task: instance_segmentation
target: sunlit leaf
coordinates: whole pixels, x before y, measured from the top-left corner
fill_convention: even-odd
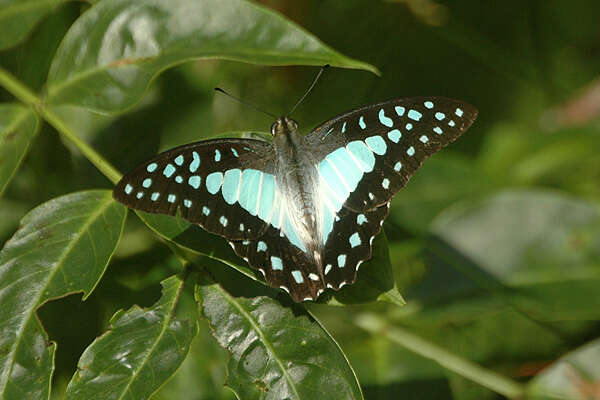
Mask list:
[[[234,297],[217,285],[198,286],[197,293],[202,313],[208,320],[215,336],[221,345],[229,350],[231,354],[227,384],[243,399],[307,399],[316,398],[339,399],[362,399],[362,393],[352,369],[341,350],[325,329],[299,305],[284,306],[271,298],[263,296],[251,298]]]
[[[190,344],[197,331],[197,325],[193,321],[177,319],[174,314],[184,283],[177,275],[163,281],[162,296],[156,304],[146,310],[135,306],[129,310],[116,313],[111,320],[109,332],[97,339],[86,349],[78,363],[78,369],[68,386],[66,399],[118,399],[131,398],[146,399],[155,391],[171,376],[184,360],[188,352]]]
[[[125,208],[113,201],[109,191],[88,191],[75,193],[51,200],[34,209],[22,219],[20,228],[5,245],[0,254],[0,397],[7,399],[22,399],[25,393],[34,398],[47,398],[53,368],[54,344],[50,344],[35,313],[37,308],[47,300],[76,292],[83,292],[86,298],[99,281],[115,249],[122,231],[125,219]]]
[[[0,110],[0,194],[4,191],[20,164],[26,154],[30,144],[31,140],[37,132],[39,127],[39,121],[36,115],[30,109],[14,104],[1,104]]]
[[[159,0],[107,0],[98,3],[82,16],[69,31],[56,55],[48,78],[48,100],[54,104],[70,104],[110,113],[123,111],[139,101],[154,76],[166,68],[189,60],[203,58],[219,58],[268,65],[323,65],[328,63],[334,66],[363,69],[376,72],[374,67],[341,55],[295,24],[269,9],[245,0],[173,0],[166,2]]]

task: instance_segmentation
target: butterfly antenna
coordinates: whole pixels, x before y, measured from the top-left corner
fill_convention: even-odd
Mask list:
[[[279,118],[275,115],[260,108],[253,104],[239,98],[228,93],[222,89],[217,87],[214,90],[223,94],[239,102],[240,103],[250,107],[258,111],[270,116],[275,119]]]
[[[310,86],[304,94],[288,114],[289,117],[303,101],[313,89],[320,77],[324,71],[326,69],[331,65],[327,64],[322,67],[321,68]]]

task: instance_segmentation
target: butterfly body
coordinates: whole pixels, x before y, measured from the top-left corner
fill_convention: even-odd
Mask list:
[[[301,134],[295,121],[286,117],[278,118],[272,126],[273,143],[247,139],[227,139],[198,142],[167,151],[142,164],[124,177],[114,190],[114,197],[131,208],[174,215],[179,209],[183,218],[229,240],[235,251],[253,267],[260,270],[269,284],[286,290],[295,301],[315,299],[327,288],[337,289],[354,282],[360,264],[371,257],[371,244],[387,215],[391,198],[404,186],[426,158],[457,138],[471,125],[477,113],[475,108],[465,103],[445,98],[409,98],[389,101],[357,109],[328,121],[305,136]]]

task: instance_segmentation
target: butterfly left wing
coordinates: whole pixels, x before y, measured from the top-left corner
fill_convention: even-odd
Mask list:
[[[113,191],[114,198],[129,207],[147,212],[174,215],[179,210],[183,218],[204,228],[209,232],[234,240],[259,237],[265,230],[276,192],[272,144],[263,141],[248,139],[217,139],[194,143],[178,147],[160,154],[148,160],[122,178]]]
[[[342,205],[358,212],[373,209],[389,202],[396,193],[407,184],[408,180],[421,165],[425,159],[455,140],[470,127],[477,115],[477,110],[469,104],[456,100],[440,97],[418,97],[389,101],[360,108],[338,116],[316,128],[305,137],[308,144],[315,149],[322,149],[315,157],[321,178],[330,190],[326,192],[338,208]]]

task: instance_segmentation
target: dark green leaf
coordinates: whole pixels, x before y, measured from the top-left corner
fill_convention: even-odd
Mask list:
[[[5,49],[17,44],[25,38],[43,17],[58,5],[70,0],[4,0],[0,6],[0,50]]]
[[[161,71],[176,64],[198,58],[219,58],[268,65],[323,65],[327,63],[336,66],[377,71],[374,67],[341,55],[295,24],[270,10],[246,0],[173,0],[166,2],[159,0],[107,0],[98,3],[82,16],[69,31],[56,55],[48,79],[48,98],[51,103],[77,105],[103,112],[121,112],[139,101],[153,78]]]
[[[4,191],[20,164],[28,150],[31,140],[37,132],[39,127],[39,121],[37,117],[30,109],[14,104],[2,104],[0,107],[0,195]]]
[[[282,306],[280,302],[264,296],[250,298],[233,297],[216,284],[197,287],[197,293],[203,315],[207,318],[217,339],[230,353],[228,384],[241,399],[362,399],[362,393],[352,369],[338,345],[323,327],[299,305]]]
[[[110,327],[108,332],[96,340],[86,349],[78,363],[78,370],[68,385],[66,399],[122,399],[127,398],[146,399],[164,383],[176,370],[186,357],[191,342],[197,332],[197,325],[193,321],[177,319],[174,315],[184,283],[178,276],[173,276],[163,281],[162,298],[147,311],[135,306],[126,312],[120,311],[114,315],[110,322]]]
[[[600,339],[596,339],[568,354],[540,372],[528,385],[528,394],[534,399],[561,399],[580,400],[593,399],[597,398],[600,393]]]
[[[47,300],[76,292],[83,292],[86,298],[100,279],[115,249],[121,234],[125,219],[125,208],[113,201],[109,191],[88,191],[75,193],[54,199],[36,208],[22,219],[20,228],[6,244],[0,253],[0,397],[7,399],[22,399],[25,393],[33,398],[47,397],[52,370],[55,345],[50,343],[35,313],[37,308]]]

